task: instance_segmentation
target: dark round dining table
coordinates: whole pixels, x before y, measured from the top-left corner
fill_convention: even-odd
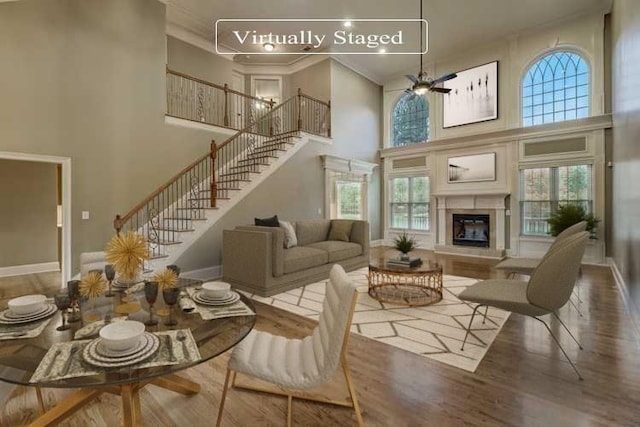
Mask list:
[[[95,368],[98,374],[37,383],[29,382],[43,358],[54,344],[72,341],[75,333],[88,324],[84,319],[71,324],[68,330],[60,331],[55,329],[62,324],[60,311],[56,313],[41,334],[34,338],[19,338],[0,341],[0,381],[34,387],[37,392],[41,415],[30,425],[41,426],[56,424],[105,392],[121,394],[123,402],[123,420],[125,426],[140,424],[140,407],[138,391],[147,384],[153,384],[184,394],[199,393],[200,385],[175,374],[180,371],[205,362],[225,352],[241,341],[255,327],[256,315],[244,315],[205,320],[197,313],[185,312],[177,304],[173,309],[177,326],[165,326],[165,317],[154,316],[159,322],[154,326],[146,326],[146,332],[159,332],[169,330],[189,329],[197,345],[201,358],[197,361],[136,369],[136,365],[116,368]],[[116,312],[116,307],[127,302],[122,300],[124,292],[115,292],[113,297],[100,297],[81,305],[86,319],[88,315],[111,318],[122,316]],[[79,390],[52,408],[45,409],[39,388],[75,388]],[[149,319],[149,307],[142,291],[130,294],[136,304],[140,304],[140,309],[127,315],[130,320],[145,321]],[[178,287],[199,286],[200,281],[181,278]],[[250,299],[240,293],[240,300],[255,313],[255,308]],[[160,294],[153,311],[164,306]],[[92,339],[95,335],[82,339]]]

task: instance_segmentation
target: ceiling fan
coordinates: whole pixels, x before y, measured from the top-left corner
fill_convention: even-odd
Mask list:
[[[452,89],[442,88],[441,83],[457,77],[457,74],[453,73],[443,76],[435,80],[427,76],[427,73],[423,71],[422,53],[420,53],[420,70],[417,76],[407,75],[406,76],[413,84],[410,89],[405,90],[406,93],[412,93],[414,96],[426,94],[428,91],[448,94]],[[422,52],[424,39],[423,34],[423,20],[422,0],[420,0],[420,52]]]

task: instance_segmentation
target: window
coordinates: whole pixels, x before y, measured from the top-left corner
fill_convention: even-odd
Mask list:
[[[429,112],[429,105],[425,96],[416,95],[412,93],[405,93],[398,101],[392,112],[392,118],[393,146],[402,146],[410,144],[428,141],[430,133]]]
[[[546,236],[549,232],[549,225],[546,220],[557,210],[559,205],[572,204],[579,204],[590,214],[593,208],[592,193],[592,165],[577,165],[546,168],[522,169],[521,174],[521,213],[522,235],[539,235]]]
[[[356,220],[363,219],[363,182],[349,181],[341,180],[339,177],[335,182],[336,206],[336,210],[335,219],[349,219]]]
[[[525,74],[522,83],[522,122],[524,127],[568,120],[584,118],[589,116],[589,109],[590,75],[588,65],[580,55],[567,51],[557,51],[543,57],[531,66]]]
[[[392,178],[390,181],[390,224],[391,228],[400,229],[406,229],[420,231],[429,231],[430,227],[430,220],[429,216],[430,208],[430,201],[429,177],[404,177]]]

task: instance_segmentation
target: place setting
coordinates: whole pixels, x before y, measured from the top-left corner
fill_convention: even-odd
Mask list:
[[[32,383],[58,380],[68,378],[95,375],[105,372],[105,369],[137,369],[168,365],[197,362],[201,357],[197,345],[189,329],[172,330],[152,333],[147,331],[144,323],[131,320],[123,320],[108,324],[101,328],[97,338],[54,344],[45,355],[30,381]]]
[[[225,282],[214,281],[205,283],[198,287],[186,288],[186,293],[180,300],[180,305],[183,311],[189,311],[200,314],[203,320],[208,320],[226,317],[254,315],[256,314],[241,301],[240,295],[231,288],[230,284]]]
[[[35,295],[26,295],[9,300],[8,304],[8,308],[0,313],[0,340],[32,338],[37,337],[44,329],[48,324],[52,315],[58,310],[57,306],[48,301],[45,295],[33,294]]]

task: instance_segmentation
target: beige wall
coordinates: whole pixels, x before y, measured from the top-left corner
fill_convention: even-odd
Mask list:
[[[287,98],[297,94],[298,87],[302,89],[303,93],[323,101],[328,101],[331,95],[331,61],[327,59],[295,73],[284,76],[283,81],[284,91],[283,89],[284,97]]]
[[[46,154],[72,158],[72,259],[76,272],[79,253],[86,251],[101,250],[113,233],[112,222],[116,213],[124,213],[172,175],[207,150],[211,138],[222,138],[207,132],[166,125],[164,121],[165,105],[165,5],[155,0],[46,0],[0,3],[0,94],[0,151]],[[90,220],[81,221],[81,211],[90,211]]]
[[[328,145],[311,141],[262,183],[185,252],[177,262],[186,271],[220,265],[222,252],[222,230],[245,224],[253,223],[254,217],[269,217],[277,214],[280,219],[289,220],[324,218],[324,173],[320,156],[326,154],[345,158],[376,162],[381,141],[380,132],[380,119],[382,95],[381,87],[337,63],[325,61],[330,67],[333,130],[333,145]],[[379,239],[381,235],[379,216],[379,171],[375,170],[369,189],[369,209],[372,239]]]
[[[2,205],[0,212],[0,267],[4,267],[53,262],[58,262],[57,243],[57,216],[56,211],[57,201],[57,178],[56,165],[51,163],[28,162],[0,159],[0,198]]]
[[[183,73],[214,83],[222,85],[227,82],[231,87],[232,77],[232,73],[234,69],[234,62],[228,60],[182,41],[171,36],[167,36],[167,64],[170,69]]]
[[[614,116],[613,141],[613,210],[612,214],[613,226],[613,258],[627,285],[636,314],[640,315],[640,228],[637,221],[640,216],[640,188],[637,184],[640,180],[640,78],[640,3],[636,0],[614,0],[612,15],[612,26],[613,58],[612,62],[613,94],[612,104]]]

